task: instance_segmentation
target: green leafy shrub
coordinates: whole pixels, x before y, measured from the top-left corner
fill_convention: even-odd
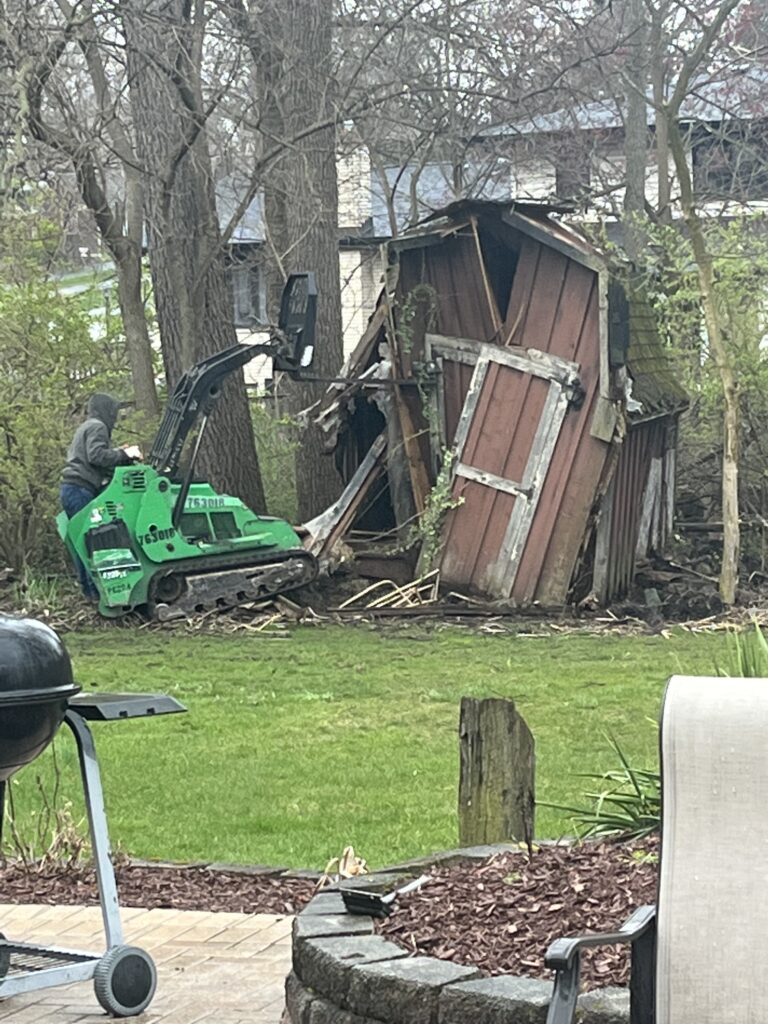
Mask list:
[[[646,254],[650,296],[655,307],[659,328],[675,363],[676,370],[690,397],[691,405],[680,433],[677,506],[685,519],[720,520],[723,397],[719,371],[703,329],[699,285],[689,237],[676,226],[649,225],[650,241]],[[738,383],[740,414],[740,510],[743,517],[765,518],[768,514],[768,491],[765,468],[768,457],[768,350],[766,346],[765,296],[768,282],[768,241],[760,217],[738,217],[730,219],[706,218],[707,243],[713,255],[716,297]],[[765,568],[760,532],[745,530],[742,540],[742,568]]]
[[[65,557],[52,520],[58,510],[58,486],[66,451],[88,396],[98,390],[115,392],[125,397],[128,379],[123,353],[108,340],[99,341],[92,338],[90,317],[77,299],[61,297],[52,283],[41,279],[0,289],[0,561],[22,572],[28,568],[47,570],[63,567]]]
[[[454,450],[444,450],[442,457],[442,464],[434,486],[428,495],[425,507],[414,529],[415,538],[422,543],[421,564],[427,568],[433,567],[437,562],[441,553],[443,542],[442,531],[447,513],[464,503],[464,497],[454,499],[452,495],[453,485],[452,476],[455,454]]]
[[[0,199],[0,470],[0,563],[14,568],[25,580],[66,566],[65,553],[56,532],[54,518],[59,509],[58,496],[59,480],[67,449],[90,394],[98,390],[112,392],[124,399],[130,398],[130,380],[122,335],[103,310],[94,310],[94,293],[65,296],[57,288],[54,274],[61,267],[60,227],[43,211],[55,209],[56,197],[26,184],[13,181]]]
[[[300,431],[294,420],[287,416],[275,416],[267,401],[251,401],[251,410],[257,451],[268,510],[270,514],[292,522],[296,521],[298,509],[296,484],[295,455],[299,443]]]

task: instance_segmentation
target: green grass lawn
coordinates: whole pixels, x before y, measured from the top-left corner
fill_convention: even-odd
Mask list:
[[[66,637],[78,679],[86,690],[151,691],[173,694],[188,706],[189,714],[158,719],[93,725],[104,778],[113,841],[136,857],[215,860],[321,868],[348,843],[375,866],[457,844],[458,719],[461,695],[514,698],[534,733],[537,752],[537,798],[543,802],[572,804],[586,785],[576,773],[601,771],[615,764],[605,733],[612,732],[635,761],[645,766],[655,764],[655,720],[665,679],[672,673],[710,673],[726,647],[723,636],[678,634],[672,638],[565,635],[542,638],[473,635],[450,629],[428,633],[414,629],[380,632],[368,628],[304,627],[284,639],[109,630]],[[66,797],[77,795],[73,743],[64,729],[56,743]],[[20,813],[37,806],[35,779],[48,755],[20,774],[14,790]],[[570,830],[566,816],[542,807],[537,812],[536,836],[549,838]]]

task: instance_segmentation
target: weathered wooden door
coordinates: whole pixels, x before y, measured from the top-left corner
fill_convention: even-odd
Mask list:
[[[444,546],[440,566],[443,583],[504,598],[510,597],[566,412],[578,391],[578,364],[531,349],[512,349],[474,343],[476,362],[453,442],[452,501],[459,503],[448,512],[443,531]],[[469,344],[459,339],[439,338],[444,360],[450,359],[452,347],[459,360]]]

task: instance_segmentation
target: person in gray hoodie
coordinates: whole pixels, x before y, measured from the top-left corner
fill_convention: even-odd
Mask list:
[[[134,458],[123,448],[116,448],[111,446],[111,434],[117,420],[120,405],[119,401],[109,395],[98,393],[92,396],[88,402],[86,419],[77,429],[67,453],[67,461],[61,477],[60,504],[69,519],[83,509],[102,490],[116,466],[130,464]],[[77,568],[81,586],[86,597],[96,600],[98,594],[83,564],[78,560]]]

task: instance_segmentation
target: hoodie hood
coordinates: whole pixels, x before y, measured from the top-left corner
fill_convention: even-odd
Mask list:
[[[88,417],[98,419],[104,423],[110,433],[115,425],[120,407],[120,402],[116,399],[106,394],[98,393],[92,396],[88,402],[87,411]]]

